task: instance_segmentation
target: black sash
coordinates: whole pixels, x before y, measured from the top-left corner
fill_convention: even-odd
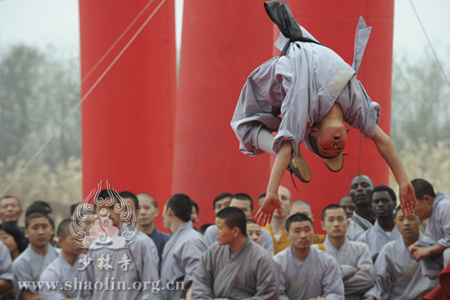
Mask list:
[[[303,36],[301,29],[291,12],[286,2],[282,0],[283,4],[281,6],[279,0],[272,0],[264,3],[265,10],[271,19],[278,27],[283,35],[289,39],[289,40],[284,47],[280,56],[286,55],[288,49],[291,42],[299,41],[304,42],[308,42],[315,43],[321,45],[321,44],[314,40]]]

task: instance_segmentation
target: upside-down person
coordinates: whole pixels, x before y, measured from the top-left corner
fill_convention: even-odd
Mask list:
[[[240,150],[251,157],[266,152],[276,156],[267,188],[265,201],[257,215],[263,222],[270,221],[276,208],[281,215],[281,208],[277,193],[282,177],[286,169],[293,173],[303,182],[310,182],[312,172],[301,154],[299,145],[303,142],[306,148],[322,158],[329,169],[335,173],[343,168],[343,151],[346,144],[349,127],[344,122],[360,131],[367,138],[373,140],[379,152],[393,172],[399,184],[401,203],[408,213],[412,213],[416,203],[413,189],[391,140],[389,136],[377,125],[380,118],[380,105],[372,101],[356,76],[371,29],[366,27],[365,21],[361,17],[357,28],[353,66],[349,65],[332,50],[320,44],[317,40],[295,21],[285,1],[280,5],[279,0],[265,2],[266,11],[279,28],[282,34],[275,45],[285,44],[281,56],[270,59],[252,72],[242,90],[231,124],[240,143]],[[275,137],[271,132],[278,132]]]

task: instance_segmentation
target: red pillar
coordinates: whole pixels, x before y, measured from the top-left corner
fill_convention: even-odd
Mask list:
[[[173,192],[183,192],[192,197],[200,206],[200,223],[214,223],[215,219],[212,206],[213,198],[223,192],[237,193],[241,192],[248,193],[255,201],[257,195],[265,191],[270,171],[270,155],[262,155],[252,158],[246,156],[239,151],[239,144],[230,126],[230,122],[241,90],[249,74],[259,65],[272,57],[272,24],[263,7],[264,0],[248,1],[224,0],[220,1],[200,0],[184,1],[184,9],[179,88],[178,92],[175,143]]]
[[[335,51],[348,63],[352,66],[355,33],[360,14],[365,20],[367,25],[373,27],[372,31],[357,77],[365,87],[371,99],[381,105],[381,118],[379,126],[388,134],[390,133],[391,105],[391,80],[392,66],[394,1],[359,0],[347,1],[323,0],[319,1],[289,1],[288,4],[297,21],[322,43]],[[301,199],[311,203],[316,222],[314,226],[316,230],[322,232],[320,228],[320,215],[323,208],[329,204],[338,202],[342,196],[349,194],[351,181],[357,174],[367,174],[373,181],[375,186],[389,183],[389,169],[371,140],[364,138],[358,130],[351,129],[347,144],[344,152],[352,156],[345,156],[344,169],[337,173],[333,173],[328,170],[321,159],[308,151],[302,151],[312,170],[312,180],[309,184],[298,183],[299,192],[294,190],[287,173],[283,179],[283,184],[287,185],[293,192],[295,199]]]
[[[84,79],[106,52],[107,54],[103,60],[82,84],[82,127],[83,193],[85,197],[102,180],[108,180],[117,191],[128,190],[137,193],[144,192],[153,195],[161,206],[170,195],[172,174],[175,80],[175,41],[174,0],[133,0],[125,2],[117,0],[80,0],[81,46],[81,75]],[[114,48],[109,52],[110,47],[117,42]]]

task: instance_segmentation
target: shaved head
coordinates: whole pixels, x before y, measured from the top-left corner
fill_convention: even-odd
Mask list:
[[[303,214],[307,216],[312,220],[314,220],[314,215],[313,217],[311,206],[306,202],[302,200],[298,200],[294,202],[293,201],[290,211],[290,215],[293,215],[299,213]]]
[[[299,205],[306,205],[311,211],[311,206],[309,205],[310,204],[302,200],[298,200],[292,203],[292,207]]]
[[[156,202],[154,198],[148,194],[144,193],[141,193],[137,195],[137,198],[140,199],[146,199],[151,200],[154,206],[154,207],[158,207]]]
[[[65,239],[67,235],[71,234],[70,227],[70,226],[73,221],[74,220],[68,219],[64,219],[59,225],[57,231],[57,236],[62,238]]]
[[[371,193],[374,187],[372,180],[366,175],[362,174],[355,176],[351,183],[350,190],[350,194],[354,203],[358,207],[362,208],[366,208],[371,206]]]

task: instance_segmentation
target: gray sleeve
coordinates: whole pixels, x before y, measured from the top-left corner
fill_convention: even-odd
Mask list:
[[[143,249],[144,253],[151,253],[151,261],[156,269],[157,270],[161,269],[160,268],[160,263],[158,251],[157,247],[154,241],[149,237],[145,236],[144,242],[145,240],[148,244],[148,247],[145,247],[145,249]]]
[[[271,256],[274,256],[274,247],[272,237],[270,233],[266,229],[262,229],[262,237],[263,235],[262,245],[268,252]]]
[[[309,104],[311,95],[309,95],[308,80],[306,78],[304,82],[294,77],[303,71],[295,71],[291,64],[290,58],[285,57],[281,57],[276,65],[275,77],[276,81],[280,84],[285,95],[281,108],[282,119],[279,128],[277,135],[275,137],[273,150],[277,153],[280,148],[283,141],[289,141],[292,146],[292,158],[296,156],[299,144],[301,143],[305,134],[309,116]],[[307,68],[305,63],[305,68]]]
[[[62,300],[67,299],[60,292],[61,290],[59,289],[61,285],[58,284],[57,288],[55,289],[49,289],[49,287],[47,284],[43,284],[39,292],[41,299],[52,300]],[[49,282],[47,283],[55,282],[59,282],[61,278],[53,269],[49,269],[47,268],[42,274],[40,278],[41,283],[42,282]]]
[[[158,254],[152,250],[157,248],[151,246],[153,245],[147,242],[149,241],[143,240],[138,249],[130,249],[130,252],[136,265],[136,267],[139,273],[141,282],[155,282],[159,281],[159,277],[158,270],[159,270],[158,263],[155,264],[155,262],[159,262]],[[160,293],[152,293],[152,289],[143,289],[141,295],[141,300],[160,300]]]
[[[321,297],[331,300],[344,300],[344,285],[341,276],[339,265],[334,259],[335,258],[330,257],[330,258],[326,264],[328,267],[325,273],[323,280],[323,296]]]
[[[254,300],[273,299],[278,299],[280,293],[279,291],[280,287],[279,280],[280,276],[279,272],[278,267],[271,257],[262,257],[259,261],[258,270],[256,292],[255,296],[248,299]]]
[[[362,294],[374,285],[374,269],[372,260],[368,246],[365,244],[361,244],[359,248],[361,249],[357,264],[357,268],[359,269],[355,275],[348,278],[344,280],[345,292],[347,294]]]
[[[354,274],[354,267],[350,265],[341,264],[340,267],[342,278],[344,281],[349,278],[353,276]]]
[[[279,279],[279,300],[289,300],[289,299],[286,294],[286,292],[290,286],[290,282],[288,280],[287,274],[288,270],[283,270],[282,265],[283,261],[285,257],[277,255],[274,258],[275,263],[278,269]]]
[[[20,299],[21,290],[19,284],[19,282],[30,282],[34,280],[31,273],[30,267],[25,260],[21,259],[20,260],[16,260],[12,265],[12,271],[15,279],[13,283],[15,288],[16,292],[17,299]],[[31,293],[36,294],[36,292],[35,288],[31,285],[30,285],[25,289]]]
[[[199,261],[202,255],[206,250],[207,246],[203,239],[194,239],[189,243],[189,247],[184,248],[182,252],[181,264],[185,271],[184,283],[186,288],[193,280],[193,275]]]
[[[213,299],[214,296],[213,291],[213,271],[212,261],[209,257],[210,253],[209,251],[203,254],[201,258],[193,275],[193,282],[192,299],[203,300],[209,299]]]
[[[8,249],[1,241],[0,244],[0,279],[9,280],[14,283],[14,276],[12,270],[12,262],[10,254]]]
[[[440,227],[441,229],[444,233],[444,237],[438,240],[437,243],[449,249],[450,245],[450,205],[438,205],[439,209],[437,210],[436,211],[437,215],[435,218],[438,222],[438,228]],[[443,202],[442,200],[441,203]]]
[[[421,259],[419,262],[422,268],[422,275],[431,279],[437,279],[444,266],[443,254],[439,254],[431,256]],[[427,236],[423,236],[419,239],[419,243],[421,247],[429,247],[435,245],[436,241],[431,237]]]
[[[380,300],[384,299],[388,299],[388,295],[390,294],[390,283],[393,279],[394,275],[391,266],[393,265],[391,259],[392,255],[389,255],[386,250],[388,248],[383,247],[378,256],[374,266],[375,279],[374,286],[369,291],[365,293],[364,297],[371,295],[377,299]]]

